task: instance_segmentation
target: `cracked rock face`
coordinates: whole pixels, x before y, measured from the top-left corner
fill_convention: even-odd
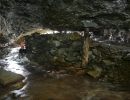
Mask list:
[[[6,22],[8,26],[10,32],[19,34],[20,33],[29,29],[37,27],[41,27],[42,26],[41,21],[43,17],[42,9],[40,3],[40,1],[38,0],[34,1],[36,0],[1,0],[0,3],[0,15],[6,19]],[[2,21],[1,22],[2,24]]]
[[[27,31],[32,28],[42,27],[45,26],[58,29],[63,29],[61,28],[67,29],[71,28],[72,29],[77,29],[81,27],[82,27],[82,25],[81,21],[84,20],[91,20],[97,23],[98,25],[103,26],[105,25],[107,27],[112,26],[123,27],[127,27],[127,29],[130,25],[130,14],[129,12],[130,4],[128,0],[80,0],[45,0],[47,1],[39,0],[1,0],[0,3],[0,16],[4,17],[9,26],[8,25],[10,32],[14,33],[18,33],[18,34],[22,32]]]

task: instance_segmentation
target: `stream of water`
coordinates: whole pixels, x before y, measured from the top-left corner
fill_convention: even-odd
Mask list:
[[[22,89],[18,90],[8,91],[0,90],[0,96],[5,98],[1,100],[130,100],[130,92],[128,91],[115,91],[110,89],[110,87],[115,87],[110,84],[106,83],[102,83],[92,80],[86,78],[88,77],[75,76],[63,73],[61,73],[54,71],[47,71],[40,69],[38,71],[39,66],[32,66],[28,65],[29,60],[25,57],[21,58],[19,58],[18,53],[19,47],[15,47],[17,48],[11,48],[11,50],[9,54],[7,55],[5,59],[0,60],[0,62],[8,64],[3,68],[6,70],[11,71],[22,75],[27,78],[25,78],[26,84]],[[12,94],[16,96],[12,97],[12,95],[9,94]]]

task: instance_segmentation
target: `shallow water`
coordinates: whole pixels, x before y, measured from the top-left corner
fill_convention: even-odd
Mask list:
[[[40,69],[40,67],[38,66],[32,66],[28,65],[28,61],[26,57],[22,58],[19,58],[18,53],[19,48],[12,48],[10,53],[8,54],[6,58],[0,61],[7,64],[4,68],[9,71],[11,71],[22,75],[27,78],[25,79],[27,80],[23,80],[27,83],[26,84],[22,89],[18,90],[9,91],[5,89],[0,88],[0,96],[1,100],[130,100],[130,92],[128,91],[118,91],[110,90],[115,87],[110,84],[106,83],[102,83],[92,80],[88,79],[87,77],[73,76],[66,73],[63,73],[55,71],[48,71]]]

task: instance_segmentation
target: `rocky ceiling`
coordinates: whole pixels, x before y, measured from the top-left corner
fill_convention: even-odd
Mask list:
[[[82,28],[83,26],[81,22],[84,20],[90,20],[96,23],[100,26],[111,27],[111,26],[116,27],[129,28],[130,26],[130,1],[126,0],[0,0],[0,15],[1,21],[0,19],[0,24],[4,23],[3,22],[2,18],[4,18],[5,19],[7,24],[10,31],[11,32],[20,33],[36,27],[48,27],[58,29],[60,30],[65,29],[73,29],[78,30]]]

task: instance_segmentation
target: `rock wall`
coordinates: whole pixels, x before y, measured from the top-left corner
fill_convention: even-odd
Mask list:
[[[58,68],[65,67],[63,68],[72,67],[79,67],[81,66],[82,50],[82,43],[83,37],[81,35],[73,33],[74,34],[48,34],[42,35],[34,34],[31,36],[26,36],[27,51],[28,51],[27,57],[32,61],[39,63],[39,64],[47,67],[48,66],[52,66]]]
[[[89,75],[95,77],[95,78],[99,77],[111,82],[118,84],[124,85],[125,86],[129,86],[130,82],[130,48],[128,47],[122,46],[118,46],[106,44],[99,44],[96,46],[91,48],[89,59],[88,72]]]
[[[82,57],[83,37],[80,35],[76,33],[68,34],[50,34],[40,35],[36,33],[31,36],[27,36],[25,37],[27,46],[27,56],[30,60],[39,64],[45,67],[49,67],[48,66],[52,69],[54,68],[59,69],[65,69],[69,71],[74,71],[79,73],[82,71],[81,70],[87,74],[97,79],[100,79],[125,86],[129,86],[130,82],[130,49],[129,47],[125,47],[107,44],[105,43],[94,43],[91,46],[89,53],[89,62],[87,66],[86,64],[86,68],[81,67]]]
[[[23,32],[27,31],[33,28],[42,27],[42,20],[44,16],[43,17],[43,12],[41,4],[41,0],[1,0],[0,3],[0,20],[3,17],[6,23],[6,26],[4,27],[8,28],[8,34],[13,34],[14,32],[17,36],[18,35]],[[1,25],[0,26],[1,28],[3,21],[0,21]]]
[[[130,24],[130,8],[129,10],[130,4],[128,0],[92,0],[94,1],[86,0],[37,0],[1,0],[0,3],[0,20],[2,16],[3,17],[7,23],[10,33],[15,33],[19,34],[26,31],[30,30],[30,29],[44,26],[59,29],[65,30],[66,29],[74,29],[76,30],[81,28],[81,22],[84,20],[91,20],[95,22],[99,25],[105,27],[116,27],[129,28]],[[0,22],[2,26],[2,24],[4,22]]]
[[[2,34],[0,34],[0,58],[1,58],[8,53],[8,49],[6,48],[8,41],[7,37]]]

